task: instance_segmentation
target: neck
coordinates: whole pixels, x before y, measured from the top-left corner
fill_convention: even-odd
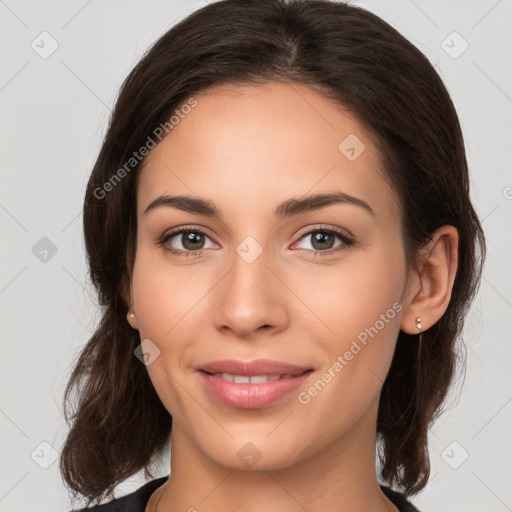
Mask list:
[[[172,455],[171,472],[168,482],[156,498],[155,512],[175,512],[179,511],[206,512],[222,510],[255,512],[263,510],[270,512],[279,512],[283,510],[317,512],[328,510],[371,510],[375,512],[398,512],[398,510],[380,490],[375,471],[375,421],[361,421],[334,443],[288,467],[275,469],[254,469],[242,470],[218,464],[194,443],[177,424],[173,425],[171,444]]]

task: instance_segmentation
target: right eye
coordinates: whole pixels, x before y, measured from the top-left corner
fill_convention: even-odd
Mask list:
[[[196,228],[184,227],[182,228],[178,228],[167,233],[158,240],[158,245],[161,245],[166,250],[177,256],[185,256],[194,255],[195,257],[203,255],[203,249],[212,248],[204,245],[209,239],[215,248],[215,245],[207,234],[201,230]]]

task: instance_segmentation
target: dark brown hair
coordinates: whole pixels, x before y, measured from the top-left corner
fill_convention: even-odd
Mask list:
[[[262,84],[271,81],[306,84],[354,114],[368,130],[380,150],[385,170],[400,201],[404,247],[410,263],[438,227],[452,224],[459,231],[459,261],[450,303],[442,318],[419,337],[400,332],[392,364],[382,390],[377,427],[383,480],[410,496],[425,487],[430,470],[427,442],[428,428],[440,411],[456,370],[458,341],[466,314],[478,286],[485,249],[484,235],[470,200],[468,174],[463,138],[455,109],[443,82],[425,56],[396,30],[374,14],[357,7],[329,1],[305,0],[224,0],[206,5],[175,25],[152,46],[122,84],[103,144],[87,186],[82,219],[91,280],[96,288],[102,310],[102,321],[80,354],[67,386],[64,400],[66,420],[73,423],[61,454],[60,469],[69,488],[93,501],[110,495],[116,485],[143,468],[148,478],[154,461],[169,441],[172,419],[155,392],[145,367],[133,354],[140,341],[139,334],[126,321],[127,305],[123,297],[132,272],[136,246],[136,188],[140,162],[113,183],[112,178],[147,141],[148,137],[192,96],[216,84]]]

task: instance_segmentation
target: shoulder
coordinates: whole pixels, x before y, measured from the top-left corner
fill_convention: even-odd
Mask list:
[[[380,487],[383,492],[392,503],[398,508],[400,512],[420,512],[412,503],[408,501],[406,497],[402,494],[389,488],[389,487],[381,485]]]
[[[148,501],[154,491],[164,483],[168,479],[168,475],[148,482],[136,490],[129,494],[102,504],[80,509],[76,511],[69,511],[72,512],[86,512],[90,511],[99,512],[144,512]]]

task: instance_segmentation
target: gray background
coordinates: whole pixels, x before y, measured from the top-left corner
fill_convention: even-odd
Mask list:
[[[62,445],[67,429],[61,413],[62,392],[73,361],[99,318],[93,292],[87,280],[81,228],[81,207],[86,181],[94,162],[119,85],[149,45],[180,19],[205,2],[172,0],[48,1],[0,0],[2,73],[0,78],[2,183],[0,195],[0,217],[3,233],[0,290],[2,338],[0,415],[1,446],[0,511],[69,511],[69,500],[54,457]],[[432,477],[425,491],[412,501],[423,511],[512,511],[510,426],[512,413],[510,318],[512,311],[510,216],[512,205],[511,147],[512,103],[512,1],[451,1],[401,0],[391,2],[354,2],[379,14],[418,46],[434,64],[447,85],[458,110],[465,135],[472,178],[472,197],[486,233],[490,250],[481,289],[468,320],[464,335],[468,348],[468,367],[462,393],[452,392],[446,412],[434,426],[431,436]],[[144,483],[141,474],[118,487],[118,497]],[[167,475],[169,458],[163,460],[160,475]],[[48,56],[53,44],[59,47]]]

